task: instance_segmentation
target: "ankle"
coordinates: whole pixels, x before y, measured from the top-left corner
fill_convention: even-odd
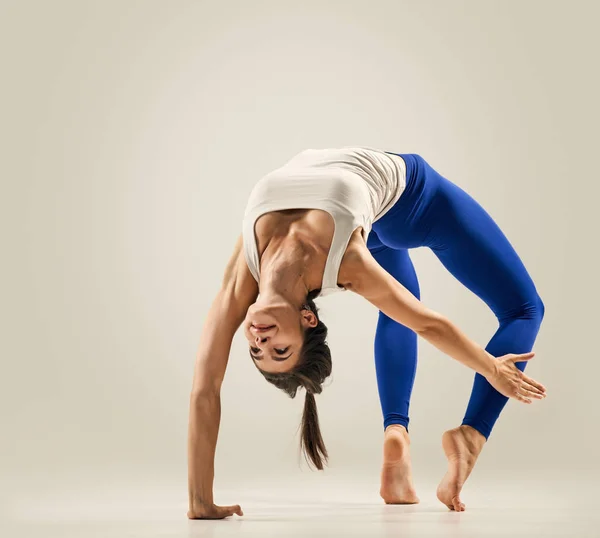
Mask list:
[[[410,444],[410,437],[406,429],[403,425],[393,424],[388,426],[385,430],[384,435],[384,442],[390,440],[394,440],[395,443]]]
[[[383,449],[383,457],[384,465],[393,465],[398,463],[407,461],[409,454],[410,438],[406,429],[406,428],[400,425],[389,425],[385,431]]]
[[[457,428],[464,436],[467,441],[472,452],[479,454],[483,448],[487,440],[484,435],[477,430],[471,426],[463,424]]]
[[[408,438],[409,436],[408,432],[405,426],[400,424],[390,424],[385,428],[384,435],[390,435],[399,433],[400,434]]]

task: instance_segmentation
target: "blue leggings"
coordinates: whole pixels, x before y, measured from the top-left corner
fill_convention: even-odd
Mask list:
[[[406,187],[398,201],[382,218],[374,222],[367,241],[368,248],[379,264],[420,300],[418,279],[408,252],[411,248],[428,246],[455,278],[485,302],[497,317],[499,325],[485,349],[495,357],[511,353],[524,353],[532,350],[544,313],[544,305],[523,263],[506,237],[491,217],[469,194],[434,170],[422,157],[416,154],[397,154],[405,160],[407,167]],[[408,429],[410,400],[417,364],[417,334],[379,311],[374,348],[377,381],[385,428],[391,424],[402,424]],[[462,423],[471,426],[488,438],[493,427],[508,399],[493,388],[483,376],[476,373],[470,398]],[[516,364],[522,372],[526,364],[525,360]]]

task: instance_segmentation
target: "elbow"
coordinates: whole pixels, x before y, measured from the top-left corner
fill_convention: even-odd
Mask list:
[[[440,313],[432,312],[422,319],[414,330],[420,336],[428,340],[435,340],[437,336],[445,333],[450,321]]]
[[[215,386],[204,386],[202,387],[194,387],[191,392],[190,397],[190,404],[195,405],[201,404],[207,401],[211,400],[220,396],[220,389]]]

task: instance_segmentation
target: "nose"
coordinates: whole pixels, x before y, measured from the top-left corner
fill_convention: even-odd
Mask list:
[[[268,342],[268,336],[263,336],[257,335],[255,338],[255,342],[258,347],[260,347],[260,344],[263,344]]]

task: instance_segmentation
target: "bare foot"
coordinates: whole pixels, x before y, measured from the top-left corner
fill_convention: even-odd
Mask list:
[[[389,425],[385,431],[383,463],[381,474],[381,482],[380,495],[387,504],[417,504],[419,500],[414,489],[412,478],[410,455],[409,451],[410,439],[406,429],[400,425]]]
[[[485,437],[472,427],[465,425],[444,432],[442,439],[442,445],[448,461],[448,470],[437,489],[437,498],[450,509],[457,511],[464,511],[465,507],[460,498],[460,493],[463,486],[471,472],[480,453],[486,441]]]

